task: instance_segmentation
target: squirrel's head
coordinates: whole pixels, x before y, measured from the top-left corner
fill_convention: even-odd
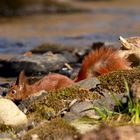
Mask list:
[[[26,79],[23,71],[22,70],[18,77],[15,83],[11,85],[11,88],[10,86],[9,90],[6,95],[6,98],[10,99],[14,101],[23,99],[24,95],[26,91]]]

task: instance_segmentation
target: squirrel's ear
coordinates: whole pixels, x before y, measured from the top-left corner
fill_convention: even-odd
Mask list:
[[[24,71],[21,71],[16,81],[16,85],[21,87],[25,87],[26,81],[26,80],[25,76]]]

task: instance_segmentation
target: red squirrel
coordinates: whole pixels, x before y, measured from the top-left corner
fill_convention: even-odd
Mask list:
[[[43,77],[43,78],[31,85],[29,85],[27,81],[23,71],[22,70],[20,74],[19,75],[19,76],[16,81],[10,88],[6,95],[6,98],[8,98],[12,100],[23,100],[29,96],[42,90],[49,91],[50,91],[62,88],[74,83],[74,81],[67,77],[63,75],[55,73],[49,74],[48,75]]]
[[[119,70],[131,69],[130,64],[127,60],[127,59],[121,56],[121,52],[118,50],[114,48],[108,47],[101,47],[101,48],[93,50],[86,56],[84,58],[82,62],[81,68],[77,77],[75,81],[77,82],[81,80],[85,79],[89,77],[97,76],[108,73],[109,72]]]
[[[26,98],[32,94],[36,93],[42,90],[50,91],[54,90],[71,85],[72,84],[79,81],[90,77],[97,76],[108,73],[109,72],[119,70],[131,69],[130,67],[130,63],[128,62],[126,58],[122,57],[119,53],[119,50],[115,49],[116,48],[105,47],[101,47],[101,48],[91,51],[88,55],[84,57],[81,67],[81,68],[76,79],[74,81],[67,77],[63,75],[54,73],[55,74],[50,74],[42,78],[42,79],[31,85],[28,84],[25,77],[24,72],[21,72],[18,78],[17,79],[16,83],[12,85],[8,92],[6,96],[11,99],[14,100],[22,100]]]

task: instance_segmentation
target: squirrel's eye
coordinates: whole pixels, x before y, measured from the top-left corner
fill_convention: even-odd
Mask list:
[[[12,92],[11,90],[12,94],[16,94],[16,90],[12,90]]]

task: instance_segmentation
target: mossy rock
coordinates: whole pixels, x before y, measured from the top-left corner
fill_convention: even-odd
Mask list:
[[[19,130],[8,125],[2,124],[0,124],[0,139],[4,140],[5,138],[5,140],[8,139],[13,140],[17,139],[17,137],[16,132]]]
[[[62,119],[60,118],[56,118],[52,120],[53,121],[41,123],[40,125],[30,130],[24,135],[23,140],[27,140],[32,139],[30,138],[34,135],[37,135],[39,139],[46,140],[53,140],[62,139],[66,139],[66,137],[72,137],[70,138],[78,137],[79,135],[79,134],[75,128],[71,126]]]
[[[140,79],[140,70],[139,68],[135,68],[131,70],[128,70],[118,71],[107,73],[109,74],[103,75],[98,77],[101,83],[101,88],[104,88],[114,93],[123,93],[126,91],[125,82],[126,79],[126,83],[127,81],[129,87],[131,87],[132,83],[135,81]]]
[[[99,77],[99,79],[101,82],[100,88],[96,90],[96,87],[95,90],[92,92],[91,92],[78,86],[67,87],[62,89],[47,93],[43,98],[34,100],[35,101],[30,102],[27,107],[27,114],[28,118],[32,118],[34,120],[38,121],[43,119],[47,119],[48,120],[57,116],[62,110],[67,109],[69,108],[69,104],[75,99],[82,101],[89,100],[101,99],[101,97],[103,97],[101,101],[102,103],[105,97],[100,94],[104,88],[105,89],[109,90],[104,94],[113,93],[115,96],[115,94],[120,93],[126,93],[125,80],[128,82],[128,86],[132,86],[131,85],[136,79],[140,79],[140,70],[138,69],[132,69],[134,70],[120,71],[112,72],[105,75]],[[107,96],[106,96],[107,98],[109,97]]]
[[[13,128],[10,126],[4,124],[0,124],[0,133],[3,132],[14,132],[14,128]]]
[[[33,118],[37,121],[44,119],[50,119],[54,117],[57,113],[66,108],[68,108],[69,104],[75,99],[83,101],[86,99],[93,100],[98,98],[98,96],[97,94],[93,94],[93,92],[89,92],[88,90],[81,89],[78,87],[66,87],[66,88],[51,92],[50,92],[44,96],[42,97],[44,98],[37,99],[31,102],[30,101],[29,99],[30,104],[27,105],[27,112],[28,118]]]
[[[56,115],[56,113],[53,108],[50,108],[44,105],[43,107],[43,105],[41,106],[37,105],[39,106],[35,106],[34,105],[34,109],[36,107],[36,110],[33,111],[35,112],[31,112],[28,114],[28,118],[32,119],[30,120],[35,120],[35,122],[39,122],[45,119],[45,120],[49,120],[55,117]],[[32,107],[31,109],[33,109]]]

